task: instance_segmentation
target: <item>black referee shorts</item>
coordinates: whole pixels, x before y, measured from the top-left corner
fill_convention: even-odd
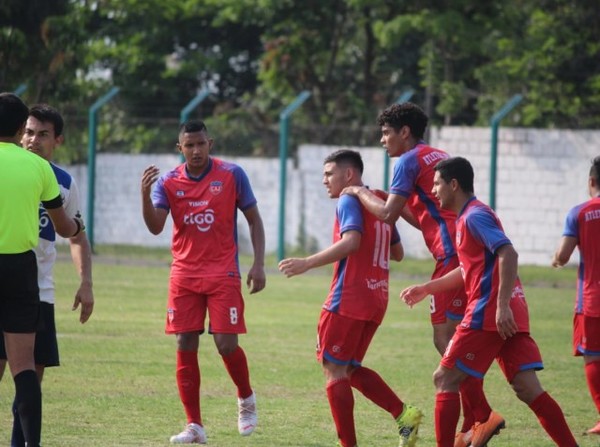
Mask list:
[[[40,306],[36,257],[32,250],[24,253],[14,254],[0,254],[0,329],[5,332],[18,333],[34,333],[39,328],[40,318]]]
[[[54,305],[46,302],[40,302],[40,314],[43,328],[37,331],[35,341],[34,354],[35,364],[47,367],[60,366],[58,346],[55,322],[55,316]],[[0,360],[7,360],[4,342],[4,338],[0,335]]]

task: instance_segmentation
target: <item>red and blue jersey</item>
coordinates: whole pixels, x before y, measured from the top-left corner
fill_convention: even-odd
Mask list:
[[[580,254],[575,311],[591,317],[600,317],[600,197],[596,197],[572,208],[567,215],[563,236],[573,237],[577,240],[577,244]]]
[[[253,207],[257,203],[246,174],[240,166],[211,157],[207,168],[203,174],[197,178],[189,177],[184,163],[160,177],[152,193],[153,207],[169,210],[173,220],[172,248],[173,262],[171,268],[171,276],[202,277],[217,277],[222,276],[239,277],[237,233],[237,209],[244,210]]]
[[[465,205],[459,214],[456,225],[456,247],[466,291],[468,297],[467,308],[461,326],[470,328],[497,331],[496,320],[497,301],[500,281],[499,276],[499,262],[496,251],[503,246],[512,243],[505,234],[499,219],[491,208],[473,197]],[[529,332],[529,321],[528,310],[521,282],[517,276],[510,301],[510,306],[519,332]]]
[[[333,232],[333,243],[339,242],[346,231],[357,231],[361,233],[360,249],[335,263],[333,277],[329,293],[323,305],[324,309],[342,316],[359,320],[372,321],[379,324],[383,320],[388,302],[388,290],[390,245],[400,241],[400,237],[395,227],[379,220],[365,209],[357,198],[349,195],[342,195],[338,200]],[[382,191],[374,191],[378,195],[382,196]]]
[[[455,231],[455,223],[456,215],[452,211],[441,209],[438,200],[433,196],[432,192],[434,173],[434,168],[439,161],[449,158],[448,153],[431,147],[421,142],[411,150],[401,155],[395,163],[390,193],[403,196],[407,199],[407,204],[414,217],[418,220],[426,245],[436,260],[442,260],[454,255],[455,251],[453,242]]]

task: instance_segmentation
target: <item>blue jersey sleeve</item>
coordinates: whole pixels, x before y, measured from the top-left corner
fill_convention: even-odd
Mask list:
[[[164,187],[164,183],[167,176],[165,174],[159,178],[157,182],[154,186],[151,193],[151,199],[154,207],[164,209],[168,211],[170,210],[170,206],[166,192]]]
[[[399,242],[401,242],[401,237],[399,232],[396,226],[394,224],[392,227],[392,234],[391,238],[390,245],[393,245]]]
[[[356,197],[344,194],[339,198],[336,211],[339,224],[340,234],[352,230],[360,232],[362,235],[363,229],[363,217],[360,202]]]
[[[420,166],[417,157],[417,150],[413,150],[401,155],[394,166],[392,181],[390,188],[390,193],[407,197],[411,195],[415,191],[415,187],[418,175],[420,171]]]
[[[564,231],[563,232],[563,236],[573,237],[579,240],[579,229],[578,220],[579,214],[581,209],[584,204],[580,204],[572,208],[567,215],[565,223]]]
[[[248,177],[244,170],[240,167],[236,166],[233,172],[235,178],[237,195],[237,205],[242,211],[252,207],[252,206],[256,205],[257,201],[253,193]]]
[[[511,244],[511,242],[499,225],[497,220],[489,211],[478,208],[474,208],[466,218],[466,224],[470,233],[486,247],[491,253],[494,253],[503,245]]]

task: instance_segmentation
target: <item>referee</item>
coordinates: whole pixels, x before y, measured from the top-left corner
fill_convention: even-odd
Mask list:
[[[40,447],[42,398],[39,382],[35,371],[34,354],[35,333],[39,324],[39,295],[36,258],[32,249],[37,246],[39,233],[38,210],[41,202],[47,211],[58,234],[69,239],[85,229],[81,219],[69,218],[63,209],[58,183],[49,163],[37,155],[21,148],[19,143],[23,134],[29,110],[19,97],[11,93],[0,93],[0,328],[3,333],[8,361],[15,386],[15,399],[27,447]]]

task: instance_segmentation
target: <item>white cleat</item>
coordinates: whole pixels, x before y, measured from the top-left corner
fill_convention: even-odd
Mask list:
[[[238,427],[239,433],[243,436],[248,436],[254,431],[257,425],[258,419],[256,405],[256,397],[254,391],[250,396],[244,399],[238,398]]]
[[[199,425],[195,423],[189,423],[182,432],[176,435],[170,437],[170,442],[173,444],[206,444],[207,438],[203,426]]]

